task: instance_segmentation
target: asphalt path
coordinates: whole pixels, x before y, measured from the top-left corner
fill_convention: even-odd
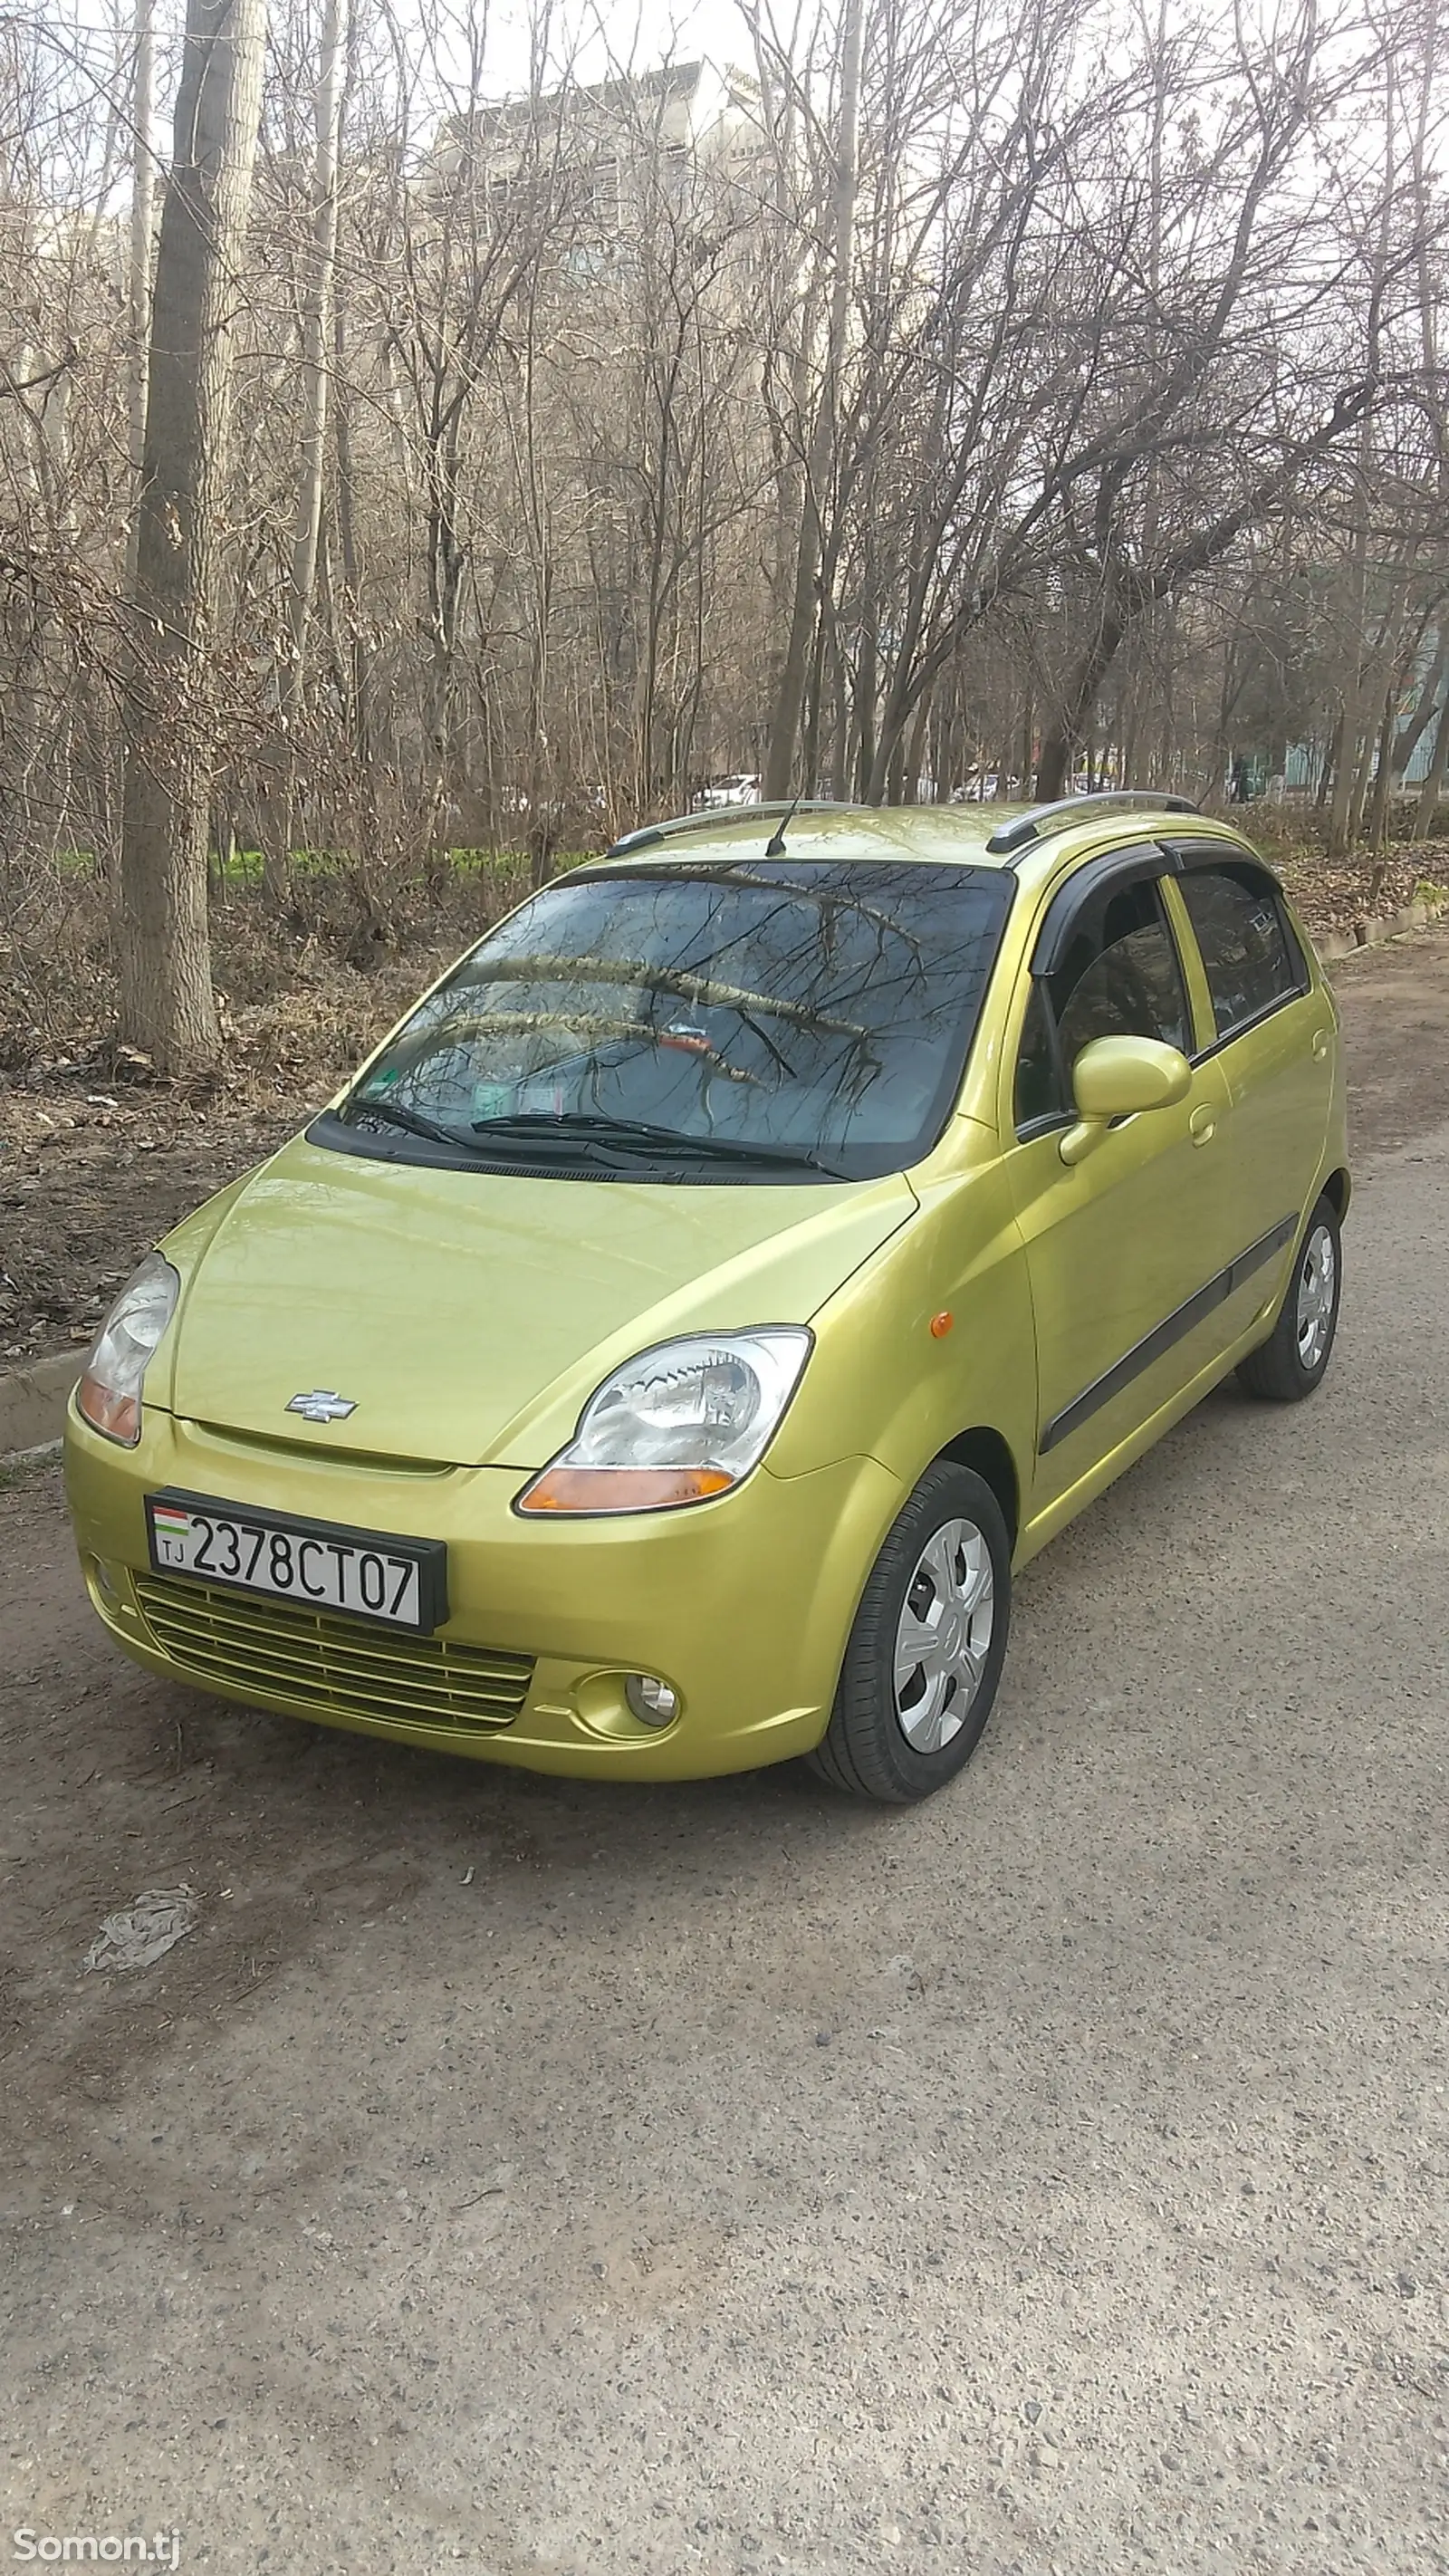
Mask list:
[[[179,2533],[182,2567],[535,2576],[884,2570],[926,2575],[1408,2576],[1449,2569],[1445,1852],[1449,1477],[1449,935],[1347,964],[1357,1169],[1339,1350],[1320,1396],[1284,1411],[1221,1390],[1027,1571],[999,1710],[967,1775],[922,1811],[859,1812],[791,1771],[681,1789],[610,1789],[491,1771],[259,1717],[162,1685],[117,1661],[83,1603],[51,1468],[0,1493],[4,2099],[0,2561],[46,2537]],[[158,1966],[130,1975],[81,1972],[100,1918],[144,1889],[192,1888],[198,1925]]]

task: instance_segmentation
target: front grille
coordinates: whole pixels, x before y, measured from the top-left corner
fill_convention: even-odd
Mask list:
[[[394,1729],[443,1729],[470,1735],[508,1725],[525,1704],[534,1661],[402,1631],[375,1627],[338,1616],[202,1584],[137,1574],[134,1591],[155,1647],[196,1679],[242,1694],[265,1693],[325,1716],[349,1716]]]

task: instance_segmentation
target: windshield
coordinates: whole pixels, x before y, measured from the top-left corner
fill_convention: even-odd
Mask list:
[[[937,1140],[958,1088],[1013,889],[1001,872],[920,862],[741,858],[579,872],[538,894],[473,950],[416,1011],[317,1138],[401,1160],[484,1162],[489,1168],[563,1168],[596,1176],[701,1180],[867,1178],[911,1164]]]

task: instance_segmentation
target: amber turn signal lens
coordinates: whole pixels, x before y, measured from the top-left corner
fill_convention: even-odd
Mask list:
[[[697,1502],[727,1490],[735,1479],[721,1469],[704,1467],[636,1469],[558,1467],[547,1468],[516,1502],[515,1509],[525,1515],[612,1513],[653,1510]]]
[[[135,1445],[139,1439],[141,1423],[140,1404],[134,1396],[117,1394],[88,1373],[81,1376],[77,1390],[77,1406],[81,1415],[92,1427],[122,1445]]]

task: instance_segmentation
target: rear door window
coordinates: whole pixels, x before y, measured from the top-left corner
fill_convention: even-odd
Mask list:
[[[1219,1040],[1227,1037],[1308,989],[1306,965],[1288,924],[1273,880],[1249,863],[1224,862],[1221,866],[1189,870],[1178,880],[1206,970]]]

